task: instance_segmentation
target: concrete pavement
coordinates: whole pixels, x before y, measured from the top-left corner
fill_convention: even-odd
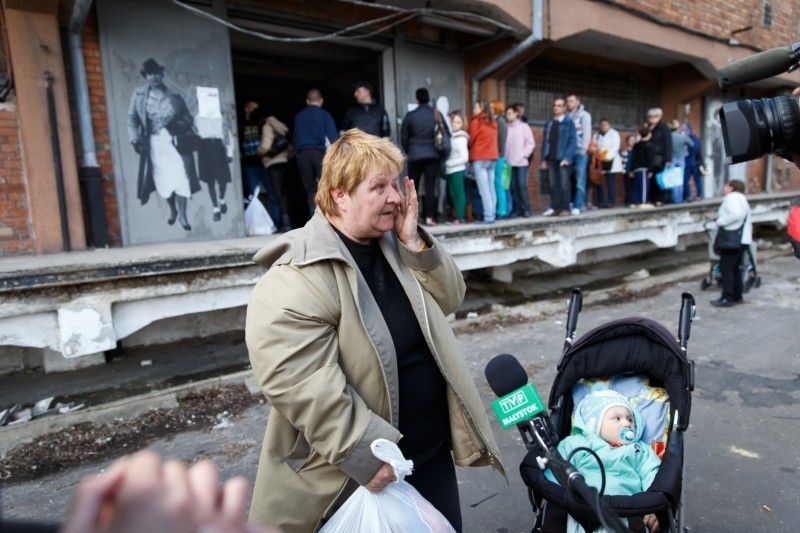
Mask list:
[[[800,306],[800,262],[784,252],[762,254],[759,266],[764,283],[746,295],[747,304],[727,309],[712,308],[708,301],[719,296],[716,292],[698,290],[706,265],[696,265],[587,294],[577,328],[579,335],[597,325],[626,316],[647,316],[676,332],[682,291],[694,292],[699,307],[689,343],[689,356],[697,363],[697,382],[686,449],[686,518],[693,532],[731,531],[793,531],[800,520],[800,458],[796,448],[799,394],[796,383],[800,374],[800,338],[794,325]],[[470,320],[456,323],[460,341],[488,410],[493,397],[482,374],[486,363],[493,355],[505,352],[517,355],[542,396],[548,394],[563,341],[566,301],[553,300],[501,309],[479,320],[483,323],[472,328]],[[530,532],[532,513],[517,469],[525,451],[517,431],[505,432],[494,426],[509,476],[508,482],[488,469],[458,469],[465,532]],[[221,467],[225,476],[241,474],[253,479],[268,409],[266,404],[251,408],[231,424],[208,432],[191,432],[155,442],[152,447],[167,457],[188,460],[211,456]],[[106,466],[102,463],[31,482],[4,488],[0,505],[3,515],[55,520],[64,513],[77,480]]]

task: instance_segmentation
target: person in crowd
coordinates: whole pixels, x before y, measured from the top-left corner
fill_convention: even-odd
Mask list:
[[[224,119],[221,114],[217,116],[196,116],[195,123],[199,137],[198,156],[199,180],[206,184],[212,205],[212,219],[216,222],[221,220],[222,215],[227,213],[226,193],[228,184],[232,182],[230,167],[233,156],[233,144],[230,138],[230,133],[225,126]]]
[[[261,133],[261,141],[257,153],[262,159],[262,163],[265,168],[275,199],[273,203],[278,208],[270,214],[277,227],[279,232],[285,232],[292,229],[288,206],[288,185],[286,181],[288,168],[288,162],[292,147],[288,143],[288,137],[289,127],[273,116],[268,116]]]
[[[663,115],[663,111],[659,108],[651,108],[647,114],[647,119],[651,133],[650,145],[651,149],[652,165],[652,171],[654,175],[660,172],[671,163],[672,151],[672,141],[670,132],[666,124],[662,121]],[[653,180],[653,185],[650,189],[650,199],[657,206],[663,205],[667,200],[667,191],[661,188],[655,180]]]
[[[535,147],[535,141],[530,127],[527,123],[520,120],[519,108],[515,105],[507,106],[505,116],[508,126],[508,131],[505,150],[506,159],[511,168],[511,178],[510,189],[512,196],[511,206],[514,207],[508,217],[515,217],[519,216],[530,217],[532,214],[527,183],[530,159]]]
[[[624,198],[624,205],[629,206],[631,205],[631,195],[633,172],[632,161],[633,149],[638,139],[637,134],[634,133],[626,135],[624,146],[620,152],[623,170]]]
[[[550,191],[550,207],[544,211],[543,216],[561,216],[570,214],[569,201],[569,173],[577,148],[577,135],[574,123],[565,113],[565,100],[557,97],[553,102],[553,117],[546,122],[544,128],[544,133],[541,168],[547,172]]]
[[[512,104],[515,109],[516,109],[519,116],[519,121],[526,123],[530,123],[526,115],[525,117],[525,104],[521,102],[514,102],[516,103]]]
[[[498,145],[498,124],[493,118],[490,104],[487,100],[477,100],[473,106],[473,114],[470,120],[469,135],[470,162],[480,195],[483,217],[482,221],[477,220],[478,223],[491,224],[495,223],[497,202],[495,183],[495,174],[496,162],[499,156]]]
[[[437,206],[437,213],[447,221],[453,213],[453,208],[448,191],[448,184],[446,174],[446,160],[450,157],[449,156],[441,158],[440,169],[437,192],[438,201]],[[441,95],[436,99],[435,108],[438,112],[438,118],[441,122],[442,126],[441,134],[452,138],[453,131],[450,119],[450,107],[449,100],[445,95]],[[437,128],[437,140],[440,133]]]
[[[564,457],[572,457],[571,462],[585,477],[588,484],[595,487],[605,484],[604,495],[629,495],[645,492],[653,482],[658,472],[661,462],[657,454],[643,438],[645,426],[644,417],[631,404],[626,397],[614,390],[594,390],[584,397],[574,409],[572,433],[558,443],[558,451]],[[649,531],[655,532],[659,531],[658,520],[654,514],[644,515],[643,520]],[[583,532],[583,527],[570,516],[568,520],[566,531],[572,533]],[[553,482],[558,482],[549,468],[544,475]]]
[[[507,126],[504,103],[500,100],[492,100],[490,104],[493,118],[496,122],[498,127],[498,151],[499,155],[495,165],[495,178],[494,182],[497,201],[496,218],[506,218],[511,210],[510,182],[506,178],[506,164],[505,151],[507,136]]]
[[[187,204],[192,195],[200,190],[194,155],[197,146],[184,146],[184,141],[196,137],[193,118],[182,96],[176,91],[169,89],[164,82],[165,67],[159,64],[152,57],[144,62],[140,73],[146,80],[145,84],[135,89],[131,97],[127,120],[127,126],[131,145],[140,158],[137,188],[137,197],[144,206],[154,191],[168,203],[170,214],[167,223],[172,226],[177,219],[186,232],[192,230],[187,214]]]
[[[651,142],[652,134],[649,124],[644,124],[639,131],[640,140],[634,145],[630,161],[631,173],[631,186],[630,207],[652,207],[652,204],[648,204],[650,183],[653,177],[653,171],[654,167],[652,146]]]
[[[720,298],[710,302],[716,307],[729,307],[743,302],[743,248],[752,244],[752,222],[750,218],[750,207],[745,195],[745,182],[733,178],[723,186],[724,198],[719,208],[715,221],[716,227],[728,230],[737,230],[742,227],[741,248],[734,250],[716,250],[720,258],[719,266],[722,283],[722,293]]]
[[[588,158],[588,148],[591,141],[592,131],[592,120],[591,115],[586,109],[577,95],[573,94],[566,97],[566,107],[569,118],[573,121],[576,130],[577,146],[571,162],[571,167],[574,178],[575,193],[573,198],[571,214],[577,215],[585,208]]]
[[[619,173],[623,172],[622,160],[619,152],[621,142],[619,133],[615,129],[611,127],[610,121],[606,118],[601,118],[599,125],[599,129],[594,139],[602,166],[603,171],[605,178],[605,184],[598,187],[599,198],[598,199],[598,207],[611,208],[616,204],[616,178]]]
[[[268,211],[270,215],[279,210],[279,205],[261,157],[258,152],[266,123],[266,117],[262,109],[257,102],[250,100],[244,104],[244,122],[240,133],[241,147],[241,165],[242,175],[245,183],[244,192],[249,197],[256,193],[256,189],[260,187],[260,192],[266,194],[269,204]]]
[[[85,478],[76,489],[68,515],[62,524],[57,525],[11,522],[0,519],[0,532],[117,533],[198,533],[214,531],[236,533],[280,533],[277,529],[244,523],[244,514],[249,488],[247,480],[242,477],[232,478],[220,485],[218,468],[210,460],[202,460],[189,467],[178,461],[163,461],[154,451],[144,450],[133,455],[119,459],[99,475]]]
[[[436,201],[436,194],[441,164],[441,158],[435,146],[436,128],[438,111],[434,110],[430,104],[430,96],[427,88],[422,87],[416,90],[417,107],[406,115],[401,126],[401,145],[407,156],[409,178],[413,180],[419,193],[420,182],[423,175],[425,188],[422,213],[425,225],[432,226],[437,224]]]
[[[466,166],[469,160],[469,151],[468,147],[469,135],[464,129],[466,119],[459,109],[450,113],[450,123],[453,131],[451,139],[451,151],[445,165],[448,189],[455,215],[454,224],[462,224],[465,220],[467,203],[465,189],[465,176]]]
[[[391,134],[391,127],[388,115],[383,107],[373,98],[374,90],[373,85],[367,81],[359,81],[353,87],[356,104],[348,109],[341,124],[340,134],[352,128],[357,128],[365,132],[376,136],[388,138]]]
[[[688,136],[692,143],[688,150],[685,161],[683,192],[685,202],[691,202],[695,199],[703,199],[703,178],[707,172],[703,165],[702,144],[699,138],[694,132],[692,126],[688,122],[683,125],[683,133]],[[695,187],[695,196],[692,195],[691,184],[693,180]]]
[[[522,122],[530,125],[530,122],[528,118],[525,114],[525,104],[521,102],[517,102],[512,105],[518,110],[519,120]],[[534,152],[532,152],[529,161],[529,166],[533,164]]]
[[[295,115],[293,132],[294,138],[293,147],[301,180],[306,193],[309,212],[309,216],[313,216],[316,205],[314,200],[317,189],[317,183],[321,174],[321,168],[323,157],[328,145],[336,140],[339,135],[337,131],[331,114],[323,108],[324,100],[319,89],[311,88],[306,95],[306,107]]]
[[[686,159],[690,150],[693,146],[691,139],[683,133],[680,122],[676,119],[672,119],[668,125],[670,131],[672,147],[671,164],[674,167],[680,167],[685,175],[685,171]],[[682,203],[684,196],[683,186],[672,190],[671,203]]]
[[[503,473],[487,413],[447,317],[459,307],[466,291],[463,277],[451,256],[417,223],[418,203],[414,182],[407,178],[397,182],[404,156],[390,141],[353,129],[342,135],[327,151],[317,194],[318,209],[306,226],[281,236],[256,253],[255,262],[268,270],[254,288],[248,307],[245,334],[253,372],[271,407],[250,509],[251,522],[281,527],[287,533],[311,532],[321,525],[360,485],[379,493],[394,479],[392,467],[375,458],[369,446],[377,437],[397,442],[404,456],[414,462],[414,473],[406,479],[460,531],[462,527],[454,463],[463,466],[492,465]]]

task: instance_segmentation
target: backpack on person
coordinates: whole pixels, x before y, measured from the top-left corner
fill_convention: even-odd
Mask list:
[[[434,137],[434,144],[441,160],[445,160],[449,157],[451,150],[451,136],[449,130],[443,121],[438,109],[434,109],[435,118]]]

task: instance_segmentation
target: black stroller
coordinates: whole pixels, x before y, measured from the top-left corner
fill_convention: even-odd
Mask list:
[[[529,451],[521,465],[521,475],[528,488],[536,519],[533,532],[565,532],[568,513],[590,533],[605,523],[593,507],[564,487],[547,479],[542,469],[543,445],[553,452],[559,440],[570,434],[573,409],[572,390],[581,378],[636,375],[647,377],[651,385],[665,388],[668,398],[663,404],[670,414],[664,432],[666,436],[659,470],[648,491],[628,496],[613,495],[600,497],[593,505],[614,511],[618,517],[627,517],[630,530],[645,531],[642,516],[655,513],[662,531],[684,533],[683,499],[684,433],[688,427],[694,378],[694,362],[687,359],[686,348],[695,309],[694,298],[688,292],[682,295],[678,341],[662,325],[645,318],[628,318],[611,321],[588,332],[573,344],[575,328],[582,301],[581,291],[574,288],[569,307],[565,346],[549,396],[549,421],[550,441],[523,436]]]

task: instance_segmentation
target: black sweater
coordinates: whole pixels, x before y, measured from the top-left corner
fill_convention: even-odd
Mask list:
[[[358,268],[364,277],[389,329],[396,350],[399,388],[399,431],[404,435],[398,445],[406,459],[414,460],[416,473],[421,465],[449,442],[449,420],[446,396],[446,383],[423,335],[420,325],[400,282],[383,254],[377,241],[367,244],[361,244],[351,240],[337,230],[340,237],[353,257]]]

